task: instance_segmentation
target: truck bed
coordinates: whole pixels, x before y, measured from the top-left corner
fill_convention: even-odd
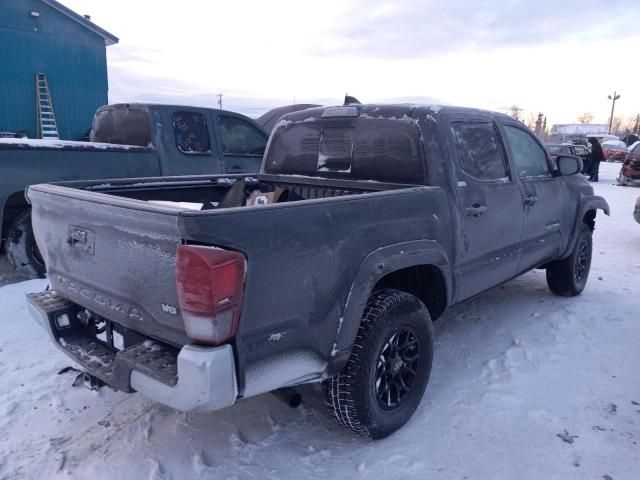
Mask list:
[[[37,185],[28,188],[27,196],[32,206],[35,237],[46,261],[51,287],[68,299],[124,327],[176,347],[189,344],[179,312],[171,311],[178,303],[176,284],[176,253],[178,244],[208,245],[244,253],[247,263],[244,300],[236,344],[240,393],[254,394],[274,388],[273,381],[283,386],[307,381],[310,374],[320,375],[335,344],[347,296],[361,261],[381,246],[429,238],[446,244],[439,215],[450,210],[441,188],[304,177],[264,175],[252,177],[222,175],[152,179],[118,180],[103,182],[70,182],[64,185]],[[241,179],[264,192],[282,185],[295,191],[304,200],[266,205],[197,211],[192,209],[160,204],[156,201],[193,202],[219,202],[233,183]],[[260,362],[267,356],[275,363],[280,357],[269,351],[275,346],[282,356],[297,355],[297,369],[273,379],[272,366]]]

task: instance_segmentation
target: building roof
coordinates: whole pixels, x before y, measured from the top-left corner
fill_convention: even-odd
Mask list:
[[[593,134],[608,133],[608,125],[604,124],[556,124],[552,126],[551,133],[558,135],[582,135]]]
[[[55,0],[40,0],[44,3],[54,9],[98,35],[104,39],[107,46],[116,44],[120,41],[117,37],[98,26],[85,17],[78,14]]]

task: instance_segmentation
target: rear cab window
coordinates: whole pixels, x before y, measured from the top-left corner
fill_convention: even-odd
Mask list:
[[[272,174],[294,174],[330,178],[341,178],[355,180],[369,180],[389,183],[412,184],[424,184],[425,174],[419,131],[415,121],[407,116],[401,119],[362,115],[358,117],[318,118],[311,118],[296,122],[282,121],[273,134],[266,154],[264,172]]]
[[[176,147],[181,153],[189,155],[203,155],[211,153],[210,139],[206,120],[204,115],[198,112],[180,111],[172,114],[172,122]]]

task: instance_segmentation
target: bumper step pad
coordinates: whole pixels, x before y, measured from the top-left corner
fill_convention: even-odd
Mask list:
[[[168,349],[157,343],[150,340],[148,340],[120,352],[117,355],[119,362],[118,367],[125,366],[127,374],[134,369],[169,386],[175,386],[177,382],[177,353]]]
[[[131,372],[135,370],[169,386],[175,386],[177,382],[177,349],[148,339],[121,351],[111,347],[88,334],[85,328],[77,318],[78,307],[53,290],[46,291],[27,295],[30,304],[39,312],[43,326],[47,329],[58,346],[69,356],[91,374],[115,388],[128,393],[133,392],[130,381]],[[59,327],[56,319],[66,314],[65,327]]]

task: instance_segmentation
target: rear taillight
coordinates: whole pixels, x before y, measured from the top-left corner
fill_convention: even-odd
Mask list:
[[[235,336],[237,332],[242,302],[246,262],[242,254],[212,247],[188,245],[178,245],[176,264],[176,276],[178,297],[183,321],[187,335],[194,344],[217,345]]]

